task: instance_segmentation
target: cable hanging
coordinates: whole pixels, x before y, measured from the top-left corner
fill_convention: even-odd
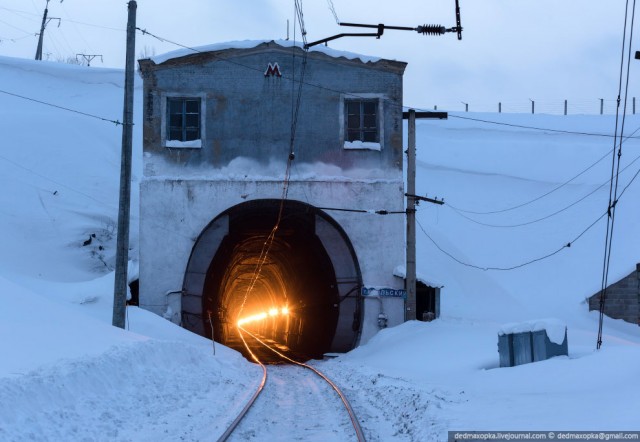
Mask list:
[[[261,274],[262,270],[274,241],[281,222],[284,209],[284,205],[288,195],[292,163],[295,158],[295,139],[302,96],[302,90],[304,83],[304,78],[306,69],[308,49],[304,49],[300,77],[298,84],[298,88],[295,105],[292,114],[292,119],[286,168],[284,176],[279,208],[276,222],[267,238],[263,244],[259,259],[254,270],[250,283],[247,287],[238,313],[238,317],[242,314],[247,300]],[[306,45],[306,33],[301,4],[298,0],[294,0],[295,10],[303,40]],[[295,78],[292,79],[295,85]]]
[[[529,265],[549,258],[559,253],[566,248],[569,248],[600,221],[603,218],[607,215],[606,211],[578,235],[570,241],[554,251],[540,257],[538,257],[522,263],[508,267],[480,266],[464,262],[445,250],[428,234],[419,221],[416,219],[417,224],[425,235],[434,245],[438,250],[461,265],[472,268],[485,271],[509,271],[521,268]]]
[[[605,238],[605,242],[599,308],[599,320],[597,342],[597,349],[601,349],[606,296],[608,284],[608,277],[610,266],[613,235],[614,231],[616,207],[619,198],[617,194],[622,152],[622,143],[619,144],[617,152],[612,154],[611,182],[609,196],[609,204],[607,210],[607,228]],[[627,22],[629,10],[629,1],[627,0],[625,4],[625,13],[622,44],[618,93],[616,111],[615,134],[617,138],[618,132],[618,123],[623,83],[627,26]],[[620,132],[620,138],[624,133],[624,126],[626,118],[626,109],[628,94],[630,64],[631,58],[636,1],[634,0],[632,7],[632,14],[629,29],[629,39],[626,64],[626,80],[624,90],[624,107]],[[614,138],[614,152],[616,145],[616,138]]]
[[[398,214],[405,214],[408,213],[404,210],[400,211],[378,210],[353,209],[338,208],[324,207],[317,207],[317,209],[327,211],[336,211],[356,213],[364,213],[381,215]]]
[[[54,104],[40,100],[9,92],[4,90],[0,90],[0,94],[1,93],[18,98],[33,102],[74,113],[93,118],[103,121],[112,123],[116,125],[121,125],[125,124],[117,120],[113,120],[77,110]]]
[[[547,128],[515,124],[470,117],[466,117],[449,113],[449,118],[454,118],[472,121],[517,128],[548,132],[564,134],[587,136],[597,137],[616,138],[616,135],[578,131],[572,131],[568,130]],[[629,137],[632,139],[640,139],[640,137]]]
[[[472,218],[466,215],[462,212],[449,204],[448,205],[456,214],[476,224],[488,227],[497,228],[513,228],[526,226],[546,220],[567,210],[588,198],[607,185],[611,183],[611,180],[609,179],[582,197],[568,205],[556,211],[542,217],[530,221],[514,224],[494,224],[482,222]],[[640,155],[618,172],[623,172],[635,163],[640,157]]]
[[[608,134],[566,130],[523,125],[495,121],[456,115],[450,113],[448,118],[454,118],[479,122],[487,124],[491,124],[526,129],[548,133],[555,133],[596,137],[613,138],[615,135]],[[162,42],[166,42],[185,49],[198,53],[203,53],[207,52],[159,36],[143,28],[137,27],[135,28],[144,35],[150,36]],[[341,94],[347,97],[358,99],[366,99],[366,97],[353,93],[336,89],[315,83],[303,82],[306,86]],[[390,100],[386,99],[390,107],[396,107],[407,110],[412,109],[422,112],[427,112],[431,113],[434,111],[420,107],[412,107],[395,103]],[[236,61],[212,55],[216,59],[248,69],[263,73],[262,70],[251,66],[245,65]],[[296,81],[295,78],[283,74],[282,78],[292,81]],[[628,139],[640,139],[640,135]]]

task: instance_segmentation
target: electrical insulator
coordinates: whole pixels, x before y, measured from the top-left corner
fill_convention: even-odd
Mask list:
[[[443,26],[439,25],[428,25],[424,24],[426,25],[418,26],[416,29],[417,32],[426,35],[441,35],[445,34],[446,30],[447,29]]]

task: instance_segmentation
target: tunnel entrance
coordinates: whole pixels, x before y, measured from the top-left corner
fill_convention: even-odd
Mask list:
[[[280,209],[280,200],[257,200],[244,203],[229,209],[218,217],[204,230],[194,246],[185,275],[182,303],[182,323],[186,328],[245,353],[237,328],[238,320],[248,330],[274,343],[299,358],[320,358],[324,353],[348,351],[356,345],[360,330],[361,318],[361,275],[353,248],[345,233],[333,219],[315,207],[297,201],[285,201],[278,229],[274,231]]]

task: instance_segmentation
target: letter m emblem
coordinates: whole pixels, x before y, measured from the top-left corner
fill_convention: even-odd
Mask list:
[[[273,64],[269,63],[267,68],[264,74],[265,77],[272,76],[282,77],[281,76],[281,74],[279,66],[277,62]]]

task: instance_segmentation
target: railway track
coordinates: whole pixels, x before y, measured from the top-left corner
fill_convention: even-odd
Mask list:
[[[257,336],[239,326],[239,334],[251,357],[262,369],[262,378],[257,389],[239,414],[227,428],[223,434],[219,437],[218,442],[226,441],[236,432],[240,424],[257,402],[267,383],[269,372],[257,352],[252,351],[247,339],[255,341],[288,363],[286,367],[281,365],[272,367],[271,374],[274,379],[274,387],[282,388],[288,386],[294,388],[290,385],[294,376],[292,372],[294,366],[302,368],[313,373],[311,377],[322,380],[318,382],[330,386],[333,391],[328,394],[341,400],[343,409],[348,414],[350,425],[353,429],[353,438],[359,442],[364,442],[365,438],[357,418],[351,406],[345,396],[334,382],[317,369],[307,364],[293,360],[279,351]],[[316,396],[324,394],[327,399],[327,392],[322,393],[322,388],[308,378],[305,380],[299,370],[296,368],[297,373],[293,382],[300,381],[302,389],[306,389],[307,396],[311,395]],[[300,414],[299,418],[309,418],[308,413],[304,413],[304,408],[309,406],[310,398],[305,398],[305,404],[289,404],[289,413]],[[265,413],[273,413],[277,404],[264,404]],[[315,400],[313,407],[324,406],[326,410],[330,407],[325,403],[330,401]],[[257,437],[255,430],[248,430],[244,437]],[[325,422],[335,432],[336,422]],[[273,416],[264,416],[263,421],[273,421]],[[326,416],[322,416],[321,410],[317,418],[326,420]],[[264,439],[271,439],[272,435],[267,432]],[[273,400],[282,402],[282,398],[277,398]],[[281,371],[287,369],[287,374]],[[281,417],[284,412],[280,409]],[[289,402],[289,396],[285,402]]]

